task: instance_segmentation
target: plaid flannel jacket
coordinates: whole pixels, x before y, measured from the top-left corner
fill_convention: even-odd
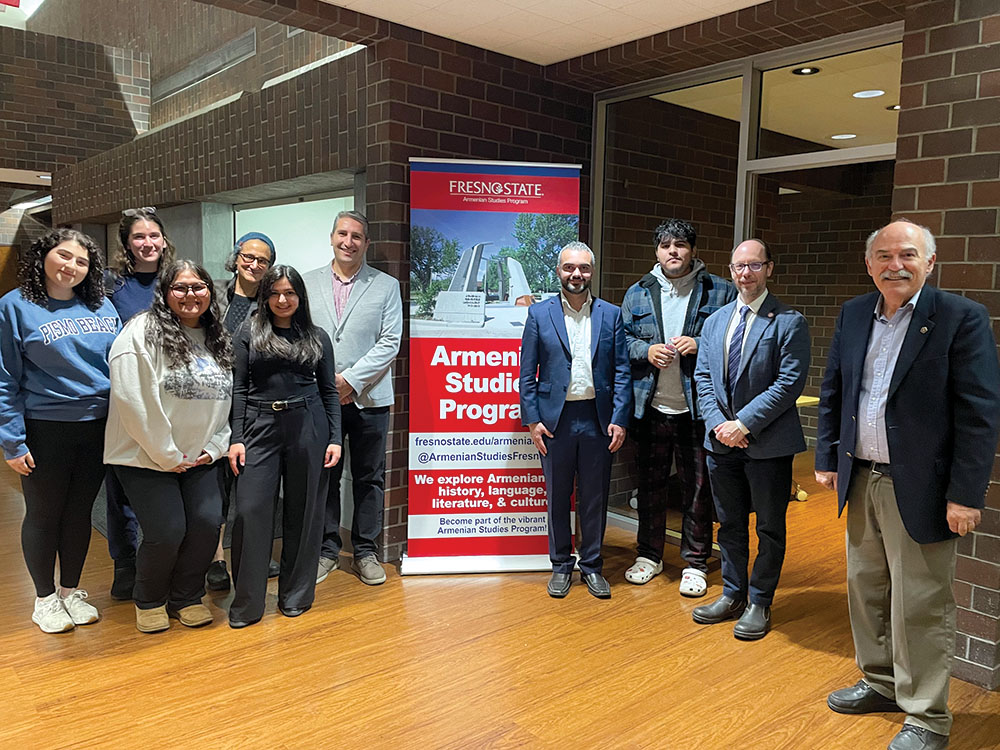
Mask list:
[[[664,343],[660,283],[650,272],[627,290],[621,308],[633,380],[634,402],[634,419],[641,419],[655,392],[657,369],[647,360],[647,351],[652,344]],[[690,336],[699,342],[703,325],[708,316],[737,297],[737,291],[733,284],[720,277],[710,273],[703,267],[697,274],[688,302],[682,335]],[[693,392],[693,377],[696,361],[696,356],[680,357],[681,377],[685,398],[692,416],[698,419],[697,400]]]

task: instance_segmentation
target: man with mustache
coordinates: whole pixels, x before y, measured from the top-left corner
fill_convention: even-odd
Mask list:
[[[529,308],[522,339],[520,378],[520,400],[522,419],[540,453],[548,500],[549,554],[553,570],[547,592],[554,598],[566,597],[571,587],[573,534],[570,503],[576,482],[576,511],[580,522],[581,542],[578,552],[581,577],[592,595],[603,600],[611,597],[610,586],[602,574],[601,548],[605,531],[612,456],[622,446],[632,406],[632,393],[622,316],[618,307],[592,296],[590,290],[595,261],[593,251],[583,242],[571,242],[560,252],[557,271],[563,291]]]
[[[873,233],[867,240],[865,264],[878,290],[844,303],[837,321],[821,392],[816,454],[816,479],[838,493],[840,512],[847,505],[847,578],[849,613],[862,681],[829,694],[827,706],[839,713],[905,712],[908,717],[889,750],[939,750],[948,746],[952,718],[947,702],[957,612],[952,589],[958,537],[975,529],[980,520],[1000,428],[1000,366],[986,308],[966,298],[924,284],[935,263],[935,241],[929,229],[901,219]]]

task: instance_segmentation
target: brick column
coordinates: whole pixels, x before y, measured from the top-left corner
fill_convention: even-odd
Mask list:
[[[893,212],[927,225],[938,236],[936,278],[938,286],[984,303],[989,309],[996,333],[1000,333],[1000,235],[997,216],[1000,197],[1000,7],[995,0],[933,0],[914,4],[907,9],[905,24]],[[954,676],[993,689],[1000,687],[1000,465],[995,467],[980,528],[960,541],[954,590],[959,607]]]

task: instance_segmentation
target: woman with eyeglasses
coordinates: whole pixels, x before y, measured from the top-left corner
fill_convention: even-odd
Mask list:
[[[102,458],[105,421],[108,409],[108,352],[120,327],[118,316],[104,294],[102,253],[92,238],[71,229],[56,229],[39,238],[20,259],[18,271],[19,287],[0,298],[0,435],[7,464],[20,475],[26,509],[21,532],[22,551],[37,594],[31,620],[45,633],[64,632],[99,620],[98,610],[86,601],[88,592],[78,588],[91,536],[91,510],[105,472]],[[59,587],[55,583],[55,565],[59,562]]]
[[[137,629],[146,633],[166,630],[171,616],[190,628],[211,623],[212,613],[202,602],[206,572],[215,550],[221,521],[222,490],[218,459],[227,453],[230,435],[229,418],[232,390],[232,349],[218,311],[211,279],[204,267],[179,259],[161,269],[151,310],[137,315],[126,325],[110,352],[111,398],[105,444],[105,462],[115,468],[143,530],[143,538],[136,557],[137,575],[133,594]]]
[[[277,257],[273,241],[266,234],[250,231],[239,238],[226,262],[225,269],[234,275],[227,281],[216,285],[221,317],[229,334],[233,336],[246,319],[256,311],[258,303],[257,294],[261,279]],[[230,581],[223,550],[223,529],[220,534],[216,552],[207,574],[207,587],[213,591],[229,591]],[[229,506],[235,476],[225,468],[224,478],[223,523],[229,516]],[[272,560],[269,567],[269,577],[278,576],[278,564]]]
[[[236,592],[228,614],[231,628],[241,628],[258,622],[264,614],[268,560],[272,545],[272,519],[279,482],[283,482],[282,547],[278,585],[278,610],[287,617],[298,617],[312,606],[323,530],[329,468],[337,464],[341,455],[341,416],[335,378],[334,351],[328,334],[312,324],[306,291],[300,274],[291,266],[276,265],[265,274],[260,284],[258,312],[243,325],[234,338],[235,366],[230,466],[238,478],[232,556]]]

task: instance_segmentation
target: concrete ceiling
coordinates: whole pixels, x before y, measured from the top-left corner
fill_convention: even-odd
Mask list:
[[[759,4],[763,0],[322,0],[324,2],[542,65],[547,65]]]

